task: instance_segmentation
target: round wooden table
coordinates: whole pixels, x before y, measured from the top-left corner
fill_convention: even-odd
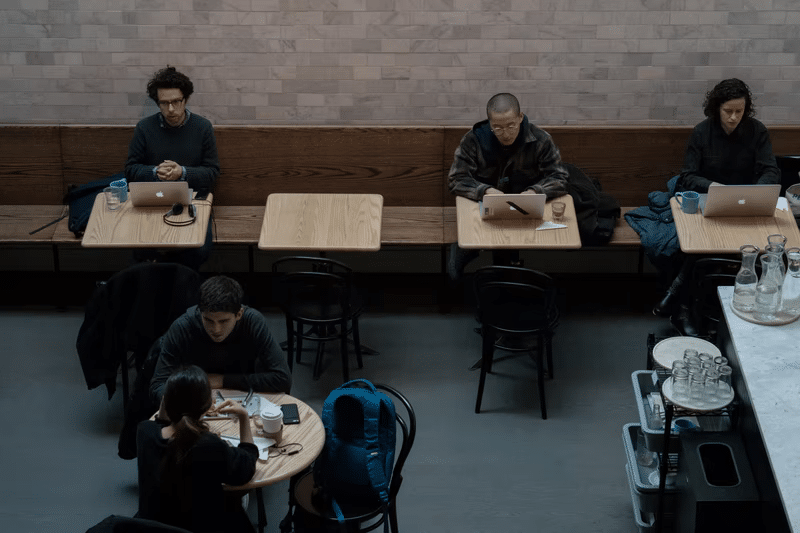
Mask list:
[[[319,455],[324,445],[325,439],[324,427],[320,418],[308,405],[293,396],[282,393],[258,393],[258,395],[278,405],[293,403],[297,404],[300,418],[300,424],[283,425],[282,441],[278,444],[298,443],[302,445],[302,450],[294,455],[283,454],[275,457],[271,457],[266,461],[259,459],[256,465],[256,472],[249,482],[240,486],[225,486],[226,490],[246,490],[262,487],[288,479],[307,468]],[[209,428],[216,434],[239,438],[238,420],[234,419],[208,420]],[[250,418],[251,429],[254,437],[262,436],[260,428],[254,423],[254,418]],[[225,397],[244,394],[239,391],[231,391],[221,390]]]

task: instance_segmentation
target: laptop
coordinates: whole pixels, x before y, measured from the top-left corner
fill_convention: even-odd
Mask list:
[[[128,184],[129,188],[129,195],[133,206],[139,207],[160,206],[171,206],[176,203],[185,204],[189,204],[191,199],[191,192],[186,181],[170,181],[168,182],[132,182]]]
[[[503,194],[501,195],[484,195],[483,199],[479,202],[479,212],[482,219],[539,219],[543,218],[544,211],[546,200],[546,194]]]
[[[777,202],[781,188],[781,184],[771,184],[769,185],[712,185],[706,195],[700,195],[700,208],[704,217],[721,217],[774,216]]]

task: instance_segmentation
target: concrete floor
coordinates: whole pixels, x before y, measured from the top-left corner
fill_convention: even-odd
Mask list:
[[[416,443],[404,470],[404,483],[398,499],[399,525],[402,532],[565,532],[624,533],[637,531],[624,469],[625,457],[621,437],[623,424],[638,421],[630,374],[645,367],[647,333],[671,334],[665,320],[651,316],[639,290],[622,281],[598,285],[562,281],[562,320],[554,341],[555,379],[546,382],[548,421],[540,418],[535,366],[526,356],[495,363],[494,373],[488,377],[481,415],[473,413],[479,373],[468,369],[479,358],[480,346],[468,294],[445,314],[434,305],[413,305],[415,295],[403,290],[379,294],[361,322],[362,342],[381,351],[379,356],[366,356],[362,371],[352,366],[351,375],[393,385],[407,396],[416,409],[419,424]],[[2,442],[3,467],[0,488],[0,531],[19,533],[66,532],[81,533],[110,514],[133,515],[137,508],[136,462],[117,458],[117,440],[122,421],[120,393],[109,401],[104,387],[87,391],[74,345],[83,317],[82,307],[18,306],[0,308],[0,407],[7,417]],[[311,380],[311,354],[295,369],[293,393],[319,411],[325,397],[342,379],[335,346],[328,351],[328,365],[319,381]],[[286,512],[287,482],[265,489],[271,533]],[[264,309],[279,339],[286,338],[282,316],[272,309]]]

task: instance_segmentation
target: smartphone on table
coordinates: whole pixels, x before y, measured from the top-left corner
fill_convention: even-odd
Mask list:
[[[281,405],[281,409],[283,413],[283,420],[284,424],[297,424],[300,422],[299,413],[298,409],[297,404],[291,403],[287,404]]]

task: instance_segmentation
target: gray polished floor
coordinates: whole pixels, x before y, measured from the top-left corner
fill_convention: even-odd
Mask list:
[[[479,373],[468,369],[479,357],[480,344],[468,302],[443,313],[433,305],[413,305],[414,295],[404,291],[382,294],[362,320],[362,342],[381,351],[379,356],[366,356],[363,370],[352,369],[351,376],[391,384],[407,395],[415,407],[419,423],[417,440],[404,472],[405,481],[398,500],[399,524],[402,532],[637,532],[624,470],[625,457],[621,439],[622,425],[637,420],[630,378],[631,371],[644,368],[647,333],[668,333],[664,319],[655,319],[630,295],[637,290],[623,283],[604,295],[583,294],[585,287],[563,284],[562,320],[554,341],[555,379],[546,382],[549,420],[540,419],[535,368],[528,357],[508,359],[495,364],[495,373],[488,378],[482,414],[473,413]],[[137,509],[136,463],[117,458],[117,436],[122,423],[120,394],[108,400],[105,388],[87,390],[74,345],[84,315],[79,305],[58,310],[48,306],[0,308],[0,408],[5,415],[0,492],[0,531],[19,533],[66,532],[80,533],[110,514],[132,515]],[[310,355],[295,371],[293,393],[318,410],[325,396],[341,382],[338,352],[331,347],[327,366],[320,381],[311,381]],[[286,509],[286,483],[265,490],[272,533]],[[282,317],[269,308],[265,311],[280,339],[285,338]]]

